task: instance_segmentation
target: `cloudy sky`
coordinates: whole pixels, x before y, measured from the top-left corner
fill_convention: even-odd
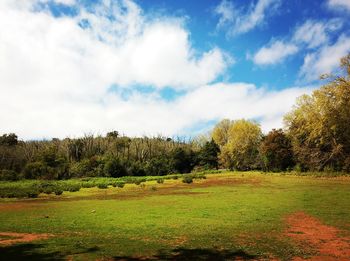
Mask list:
[[[175,0],[103,0],[99,1],[77,0],[0,0],[0,133],[16,132],[21,139],[37,139],[68,136],[75,137],[88,133],[101,134],[113,130],[130,135],[181,135],[194,136],[209,129],[219,120],[225,118],[235,119],[246,118],[258,121],[264,131],[282,126],[282,117],[294,104],[295,98],[320,86],[319,75],[336,70],[339,58],[350,52],[350,0],[319,0],[315,1],[295,0]]]

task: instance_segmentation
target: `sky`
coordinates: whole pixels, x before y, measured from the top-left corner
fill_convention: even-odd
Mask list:
[[[233,120],[243,118],[257,121],[265,133],[274,128],[283,127],[283,115],[292,109],[297,97],[310,93],[324,83],[318,77],[325,73],[337,73],[339,59],[350,52],[350,0],[176,0],[102,0],[98,1],[80,0],[0,0],[0,133],[15,133],[22,139],[44,139],[82,136],[86,134],[104,135],[108,131],[116,130],[128,136],[155,135],[192,137],[207,132],[221,119],[228,118]]]

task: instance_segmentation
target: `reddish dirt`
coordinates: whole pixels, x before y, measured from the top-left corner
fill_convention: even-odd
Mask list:
[[[12,245],[18,243],[25,243],[49,238],[52,235],[48,234],[40,234],[24,233],[4,232],[0,232],[0,247],[1,245],[5,246]]]
[[[305,260],[318,261],[324,260],[331,261],[341,261],[350,260],[350,237],[341,236],[342,231],[334,227],[325,225],[315,218],[302,212],[297,212],[287,217],[286,221],[289,227],[285,233],[299,244],[305,249],[315,250],[317,254],[307,259],[296,257],[292,260],[297,261]]]
[[[229,177],[230,178],[224,177],[210,177],[210,178],[199,180],[194,180],[194,184],[197,186],[202,187],[221,186],[228,186],[245,184],[249,184],[257,186],[261,184],[262,180],[257,178],[251,178],[245,179]]]
[[[17,201],[9,203],[5,202],[7,203],[0,202],[0,212],[3,211],[20,211],[26,209],[36,208],[40,206],[35,202],[32,202],[20,200]]]

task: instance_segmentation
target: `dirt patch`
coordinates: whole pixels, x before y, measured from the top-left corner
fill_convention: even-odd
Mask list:
[[[317,251],[316,255],[306,260],[340,260],[350,260],[350,237],[341,236],[343,231],[331,226],[324,225],[317,219],[302,212],[298,212],[291,215],[286,218],[286,221],[289,227],[286,232],[286,235],[294,240],[305,249],[307,248]],[[307,259],[299,257],[292,259],[296,261]]]
[[[0,202],[0,212],[5,211],[20,211],[26,209],[34,208],[38,207],[38,204],[29,202],[21,201],[15,201],[17,202],[5,203]]]
[[[200,187],[222,186],[242,185],[247,184],[248,184],[257,186],[261,184],[261,179],[253,178],[244,179],[240,178],[236,178],[228,177],[230,178],[225,177],[225,178],[210,177],[210,178],[202,180],[195,180],[194,182],[195,186]]]
[[[0,246],[7,246],[12,245],[18,243],[26,243],[38,240],[41,240],[49,238],[49,237],[53,235],[47,234],[42,234],[24,233],[4,232],[0,232]]]

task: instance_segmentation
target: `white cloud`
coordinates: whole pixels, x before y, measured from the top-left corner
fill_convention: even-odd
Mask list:
[[[1,121],[6,124],[2,125],[1,132],[15,132],[22,138],[32,138],[78,136],[88,133],[103,133],[107,131],[116,129],[129,135],[152,135],[161,134],[165,135],[188,134],[183,131],[200,124],[225,118],[236,119],[245,118],[258,119],[262,126],[262,129],[266,132],[273,128],[282,127],[282,116],[290,110],[297,97],[312,90],[312,88],[290,88],[278,91],[269,91],[251,84],[243,83],[220,83],[218,84],[202,86],[171,102],[166,102],[154,93],[146,95],[135,92],[126,100],[113,93],[103,96],[102,101],[70,99],[53,97],[48,93],[37,94],[29,92],[25,95],[1,96],[0,100],[2,105],[0,116]],[[16,103],[12,102],[16,97]]]
[[[260,65],[270,65],[278,63],[283,61],[287,57],[295,54],[299,51],[305,49],[316,49],[325,46],[329,41],[330,37],[332,33],[337,31],[341,28],[343,24],[342,20],[338,19],[332,19],[327,22],[316,21],[312,20],[308,20],[301,25],[295,28],[293,35],[285,38],[285,40],[274,40],[269,44],[260,48],[252,57],[248,55],[247,59],[252,59],[255,64]]]
[[[301,26],[297,27],[292,39],[295,42],[301,44],[306,44],[308,48],[315,48],[325,44],[329,41],[329,34],[334,31],[340,29],[342,25],[342,21],[338,19],[333,19],[326,23],[312,20],[308,20],[303,24]]]
[[[350,0],[328,0],[328,6],[332,8],[344,8],[349,10],[350,12]]]
[[[13,1],[5,0],[0,2],[0,133],[15,132],[22,138],[34,138],[76,136],[89,132],[99,133],[115,129],[130,135],[157,134],[175,135],[200,123],[227,117],[232,118],[260,118],[264,130],[280,126],[282,115],[289,110],[297,96],[310,90],[306,88],[294,88],[272,92],[247,83],[217,84],[210,84],[227,66],[224,53],[216,47],[198,56],[191,46],[188,33],[181,21],[163,17],[152,21],[147,20],[137,5],[129,1],[124,1],[123,7],[106,0],[92,14],[83,9],[77,17],[53,17],[48,10],[32,12],[31,6],[36,0],[23,0]],[[168,86],[184,90],[186,94],[170,102],[162,100],[157,91],[147,94],[141,94],[132,89],[132,84],[151,85],[156,88],[162,88]],[[133,90],[131,96],[127,99],[108,89],[114,84]],[[107,18],[111,14],[118,14],[112,26]],[[84,29],[78,26],[78,22],[84,22]]]
[[[262,65],[269,65],[278,63],[283,61],[285,58],[298,52],[298,48],[296,45],[292,44],[287,44],[281,41],[275,41],[270,44],[270,45],[262,47],[253,57],[253,60],[255,64]]]
[[[215,8],[214,12],[220,16],[218,24],[218,28],[228,27],[228,35],[236,35],[246,33],[252,30],[263,23],[267,16],[267,13],[272,14],[276,11],[280,4],[280,0],[258,0],[255,5],[253,3],[250,7],[246,12],[242,11],[235,7],[233,3],[226,0],[222,0],[219,5]]]
[[[305,80],[310,81],[317,80],[322,74],[329,73],[333,72],[339,65],[340,60],[343,56],[347,55],[350,51],[350,37],[343,35],[341,35],[335,43],[331,45],[324,46],[316,52],[307,54],[304,59],[304,63],[300,71],[300,77]]]
[[[77,0],[53,0],[57,3],[62,4],[70,6],[70,5],[74,5],[76,1]]]
[[[65,17],[55,18],[48,11],[32,12],[30,6],[26,8],[19,8],[22,2],[9,1],[0,11],[0,25],[1,35],[0,50],[6,56],[11,55],[10,59],[2,59],[0,63],[3,68],[1,74],[2,86],[10,86],[14,83],[3,81],[11,79],[18,83],[17,75],[21,74],[21,84],[35,81],[35,88],[40,88],[39,82],[50,82],[51,88],[57,85],[58,89],[66,88],[84,92],[88,89],[101,92],[113,84],[127,86],[131,84],[139,84],[152,85],[157,88],[171,86],[182,89],[191,88],[214,81],[224,71],[227,66],[225,55],[220,49],[215,48],[196,56],[189,40],[189,34],[180,21],[175,19],[161,18],[155,21],[145,21],[140,9],[133,2],[124,1],[122,6],[115,2],[106,0],[103,5],[97,6],[94,13],[88,12],[82,8],[80,14],[76,17]],[[85,23],[84,28],[79,27],[78,23]],[[82,79],[91,77],[90,81]],[[83,81],[88,83],[81,87]],[[113,23],[109,18],[113,16]]]

